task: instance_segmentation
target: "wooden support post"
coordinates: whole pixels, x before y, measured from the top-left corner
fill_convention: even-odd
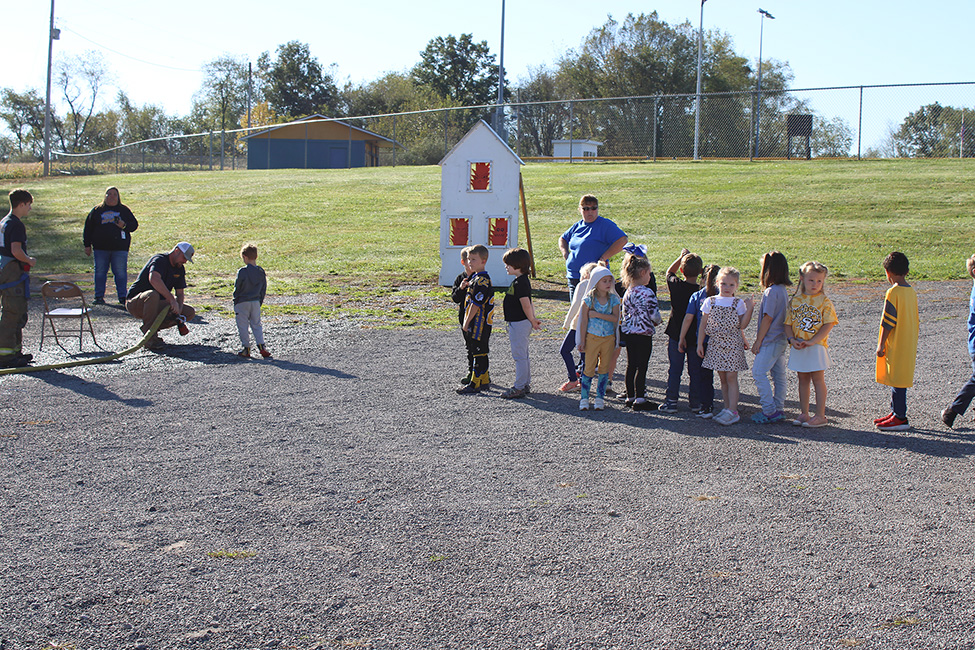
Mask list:
[[[530,229],[522,175],[519,172],[519,188],[522,212],[526,236],[527,247],[530,257],[530,269],[532,278],[537,278],[531,238]]]

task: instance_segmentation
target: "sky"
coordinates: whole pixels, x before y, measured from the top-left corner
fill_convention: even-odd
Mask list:
[[[342,3],[305,0],[211,2],[196,0],[173,0],[163,3],[122,0],[55,0],[55,24],[62,36],[54,45],[55,57],[99,51],[114,73],[113,89],[105,97],[112,102],[118,88],[125,91],[135,105],[157,104],[171,114],[187,114],[201,82],[203,64],[226,53],[255,61],[260,54],[293,39],[309,44],[312,55],[330,69],[338,84],[368,82],[390,71],[408,71],[431,38],[471,32],[477,41],[486,40],[493,54],[500,52],[502,0],[395,2],[391,0],[362,0]],[[924,3],[895,0],[820,0],[814,3],[791,0],[708,0],[704,5],[704,30],[720,30],[731,36],[736,52],[757,63],[761,30],[762,56],[788,62],[794,72],[793,88],[964,81],[974,80],[968,36],[975,21],[975,3],[971,0],[930,0]],[[609,14],[620,21],[629,13],[656,11],[664,22],[700,24],[699,0],[656,0],[645,4],[623,0],[505,0],[504,65],[509,84],[525,77],[531,67],[554,64],[569,49],[578,47],[590,30],[605,23]],[[33,87],[43,95],[46,76],[50,0],[0,0],[6,35],[4,53],[0,62],[0,85],[21,92]],[[875,102],[889,104],[875,120],[899,120],[911,110],[936,98],[943,104],[975,106],[975,89],[917,93],[877,94]],[[822,99],[818,110],[849,119],[849,99]],[[761,24],[760,7],[776,17]]]

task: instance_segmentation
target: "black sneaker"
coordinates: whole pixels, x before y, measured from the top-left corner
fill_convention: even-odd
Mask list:
[[[0,368],[20,368],[28,366],[31,363],[28,359],[20,355],[10,355],[0,361]]]
[[[93,301],[92,305],[104,305],[106,304],[104,298],[99,297],[95,297]]]
[[[635,401],[631,408],[635,411],[654,411],[658,410],[660,405],[655,402],[647,400],[642,401]]]
[[[14,355],[17,357],[25,360],[28,362],[32,362],[34,358],[33,354],[27,353],[28,354],[20,353],[19,352]]]
[[[471,382],[455,390],[457,394],[475,394],[480,392],[481,388],[477,385],[475,383]]]
[[[944,424],[950,429],[952,428],[957,415],[949,406],[944,409],[941,414],[941,419]]]

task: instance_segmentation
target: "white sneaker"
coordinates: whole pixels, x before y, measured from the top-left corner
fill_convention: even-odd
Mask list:
[[[593,401],[593,409],[598,411],[602,411],[605,407],[604,403],[604,399],[600,398],[595,398]]]
[[[585,411],[590,410],[590,403],[588,399],[588,398],[584,399],[580,399],[579,406],[579,410],[581,411]]]
[[[723,409],[713,416],[715,421],[723,424],[723,421],[731,415],[731,412],[727,409]]]
[[[728,415],[722,419],[718,420],[720,424],[727,426],[736,423],[740,421],[740,417],[738,413],[734,413],[729,411],[725,411]]]

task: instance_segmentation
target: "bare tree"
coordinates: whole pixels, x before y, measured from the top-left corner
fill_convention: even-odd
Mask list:
[[[56,84],[67,107],[65,119],[55,122],[55,129],[62,148],[71,152],[76,151],[80,143],[89,138],[88,130],[93,127],[92,120],[102,91],[113,82],[113,77],[102,55],[95,51],[89,51],[82,55],[61,59],[55,64]]]

